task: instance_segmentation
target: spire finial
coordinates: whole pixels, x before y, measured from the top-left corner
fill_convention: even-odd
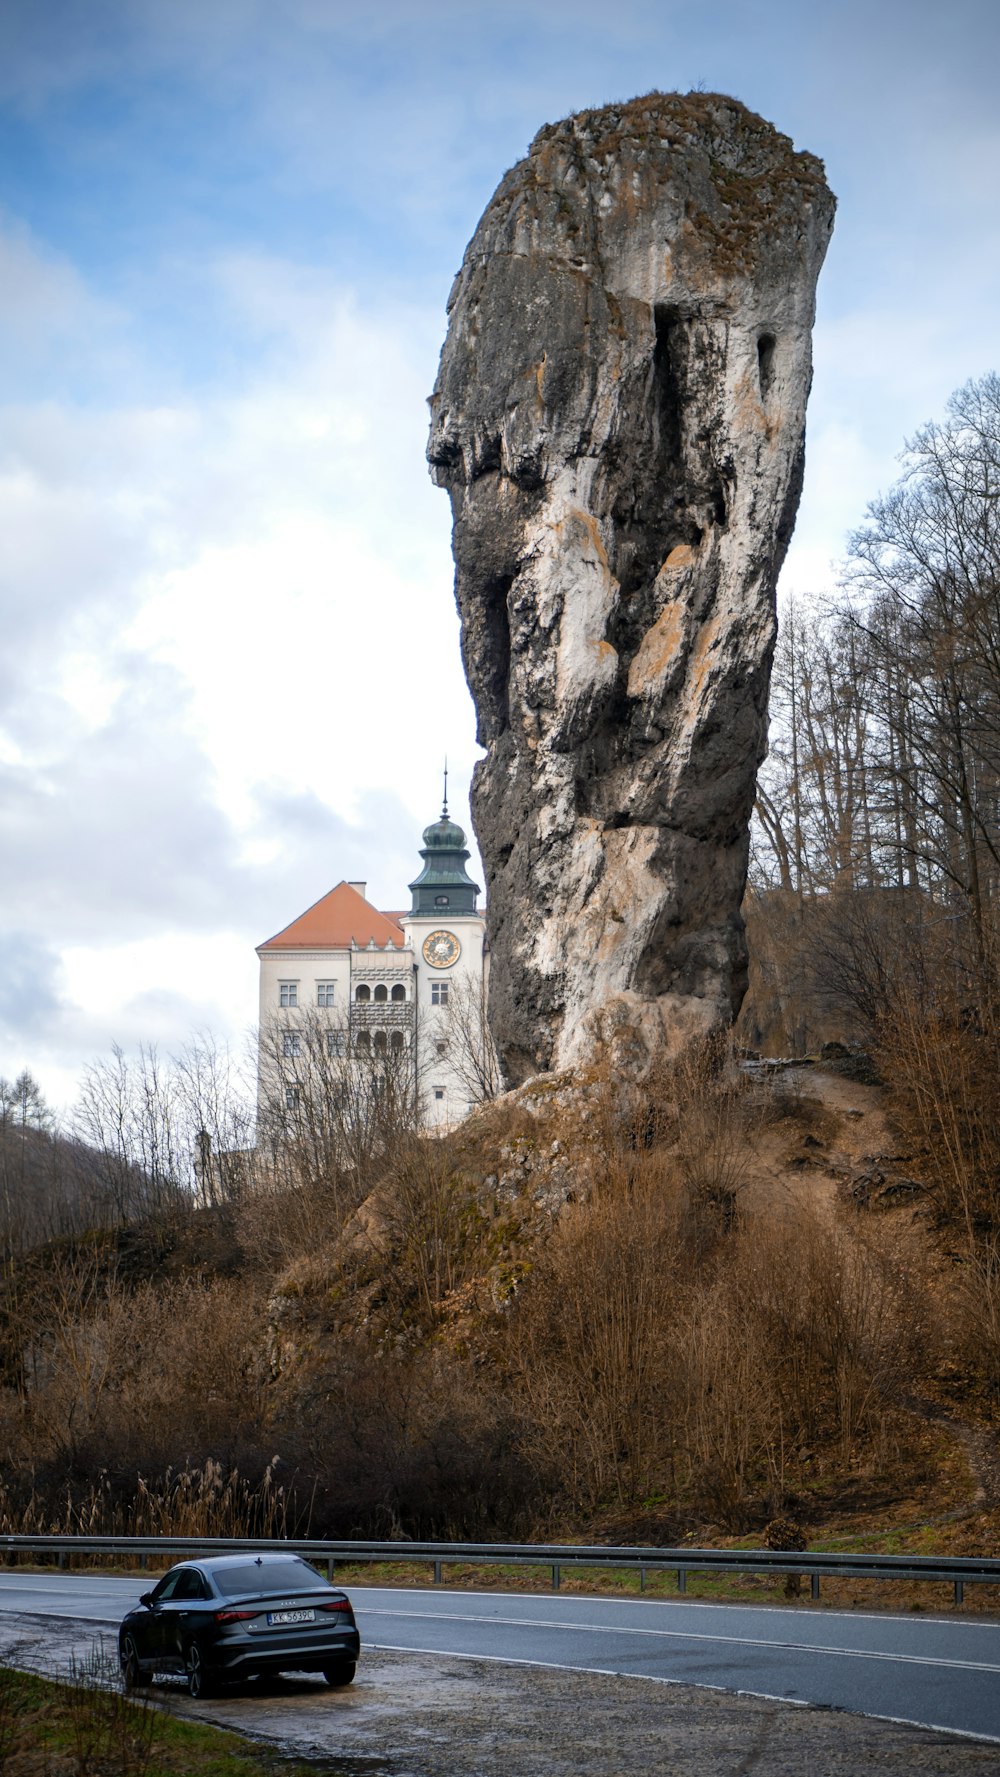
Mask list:
[[[444,820],[448,818],[448,793],[447,789],[448,777],[448,773],[447,756],[445,756],[444,763],[444,787],[442,813],[441,818]]]

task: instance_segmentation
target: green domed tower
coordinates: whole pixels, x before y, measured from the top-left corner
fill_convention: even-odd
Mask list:
[[[425,860],[423,870],[409,886],[412,896],[411,917],[426,917],[439,920],[454,916],[475,914],[477,897],[481,891],[468,875],[465,866],[470,856],[464,831],[448,815],[446,775],[444,800],[440,819],[425,829],[420,856]]]

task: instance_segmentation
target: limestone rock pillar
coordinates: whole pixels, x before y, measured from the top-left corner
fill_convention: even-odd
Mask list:
[[[819,162],[732,98],[663,93],[575,116],[538,132],[527,157],[504,177],[473,236],[449,303],[450,323],[433,398],[429,462],[451,499],[463,655],[486,755],[476,770],[471,808],[487,878],[492,1023],[508,1081],[584,1062],[602,1036],[625,1030],[641,1058],[730,1020],[746,988],[745,944],[740,913],[756,774],[765,744],[768,683],[775,635],[775,582],[793,527],[801,485],[816,281],[832,229],[834,205]]]

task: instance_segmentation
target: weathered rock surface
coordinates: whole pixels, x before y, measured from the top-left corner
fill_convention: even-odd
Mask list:
[[[790,537],[801,487],[815,286],[832,228],[834,204],[819,163],[733,99],[699,94],[653,96],[576,116],[539,132],[526,159],[504,177],[471,242],[450,300],[450,324],[432,404],[431,473],[451,494],[464,660],[486,753],[473,782],[473,816],[488,880],[492,1023],[509,1081],[583,1061],[602,1031],[626,1029],[646,1054],[729,1020],[745,991],[745,946],[740,916],[755,779],[765,740],[776,578]]]

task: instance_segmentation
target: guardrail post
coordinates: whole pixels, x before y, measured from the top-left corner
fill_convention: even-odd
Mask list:
[[[677,1591],[682,1594],[686,1593],[686,1587],[687,1575],[686,1570],[677,1570]]]
[[[442,1580],[442,1564],[440,1560],[433,1561],[433,1579],[435,1584],[440,1584]]]
[[[820,1576],[817,1572],[811,1575],[811,1599],[816,1602],[820,1597]]]
[[[954,1580],[954,1601],[956,1606],[962,1605],[964,1598],[964,1582],[960,1579]]]
[[[329,1583],[333,1582],[335,1571],[335,1562],[333,1558],[328,1558],[326,1564],[327,1579]]]
[[[146,1571],[148,1566],[148,1557],[144,1552],[138,1556],[140,1571]]]
[[[561,1570],[559,1565],[553,1563],[552,1570],[552,1589],[555,1590],[559,1589],[561,1580]]]
[[[640,1591],[644,1591],[646,1586],[646,1568],[641,1566],[639,1570],[640,1584]]]

